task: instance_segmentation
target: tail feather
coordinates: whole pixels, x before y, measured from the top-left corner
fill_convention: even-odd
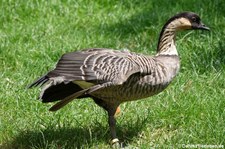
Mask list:
[[[43,88],[39,98],[43,103],[52,102],[56,101],[61,100],[73,94],[82,90],[83,90],[79,85],[75,84],[72,82],[66,83],[59,79],[60,80],[54,79],[56,80],[51,81]],[[46,75],[45,75],[41,77],[28,86],[27,88],[30,88],[39,86],[43,86],[44,84],[50,80],[50,78]],[[81,98],[86,97],[84,94]]]
[[[109,82],[107,83],[106,83],[95,85],[89,88],[83,89],[77,92],[75,92],[72,94],[66,97],[54,105],[48,110],[52,111],[56,111],[68,104],[70,102],[78,97],[86,96],[89,97],[91,96],[89,94],[98,90],[101,89],[114,85],[110,82]]]
[[[35,87],[39,85],[41,86],[46,83],[49,79],[47,75],[45,75],[41,77],[28,86],[27,88],[30,88]]]
[[[72,94],[81,90],[83,89],[79,86],[71,82],[70,82],[66,84],[62,82],[62,83],[56,85],[52,85],[44,90],[42,96],[39,98],[41,98],[43,103],[52,102],[56,101],[61,100]]]
[[[77,99],[76,98],[83,95],[83,93],[84,95],[87,90],[88,92],[88,89],[83,89],[85,90],[81,90],[77,92],[76,92],[73,94],[68,96],[64,99],[60,101],[54,105],[48,110],[51,111],[56,111],[63,107],[73,100],[73,99]]]

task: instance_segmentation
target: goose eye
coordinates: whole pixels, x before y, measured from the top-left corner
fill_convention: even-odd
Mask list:
[[[192,17],[192,21],[195,22],[197,21],[196,17]]]

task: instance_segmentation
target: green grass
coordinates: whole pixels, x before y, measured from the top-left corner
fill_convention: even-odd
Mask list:
[[[39,149],[56,148],[110,148],[108,142],[110,138],[106,114],[102,109],[95,105],[91,99],[77,101],[70,104],[63,109],[55,113],[48,112],[49,104],[43,104],[36,100],[41,89],[26,90],[26,86],[35,79],[53,68],[57,61],[63,53],[90,47],[101,47],[119,49],[128,49],[146,54],[154,54],[160,29],[168,18],[181,11],[192,11],[197,13],[201,16],[204,23],[211,28],[211,32],[189,31],[179,33],[177,37],[177,45],[182,61],[182,67],[180,73],[166,91],[148,99],[125,103],[121,105],[122,113],[118,118],[117,130],[119,137],[127,147],[147,148],[151,147],[168,148],[180,148],[182,144],[224,145],[225,127],[225,80],[225,4],[223,0],[207,1],[183,0],[179,1],[139,0],[97,0],[93,1],[81,0],[72,1],[68,0],[54,1],[35,0],[27,1],[11,0],[13,1],[1,0],[0,5],[0,76],[1,80],[0,91],[0,148],[35,148]]]

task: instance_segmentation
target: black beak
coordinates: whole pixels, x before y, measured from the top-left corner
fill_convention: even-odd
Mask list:
[[[210,28],[209,28],[205,25],[202,23],[200,23],[197,27],[197,29],[210,31]]]

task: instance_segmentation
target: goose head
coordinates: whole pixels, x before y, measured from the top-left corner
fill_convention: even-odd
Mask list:
[[[181,12],[183,13],[179,13],[174,16],[168,20],[166,24],[164,25],[164,29],[168,29],[183,30],[191,29],[196,30],[209,30],[207,31],[211,30],[204,24],[202,22],[199,16],[196,14],[192,12]]]

